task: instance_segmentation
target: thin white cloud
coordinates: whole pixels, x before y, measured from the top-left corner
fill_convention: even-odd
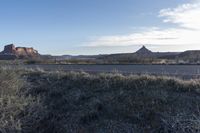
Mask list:
[[[172,23],[177,25],[177,27],[175,28],[170,28],[164,29],[157,27],[151,28],[151,27],[146,29],[140,32],[127,35],[123,35],[117,36],[118,35],[110,36],[104,36],[96,38],[96,39],[89,44],[89,46],[125,46],[143,44],[167,45],[186,45],[197,46],[200,48],[200,37],[199,38],[200,32],[200,0],[197,0],[196,2],[184,4],[172,9],[170,8],[166,9],[162,9],[159,13],[159,17],[163,17],[163,22],[166,23]]]
[[[189,4],[190,3],[181,5],[174,9],[168,8],[169,9],[164,9],[160,11],[160,15],[159,16],[164,17],[166,18],[162,21],[168,23],[173,23],[177,24],[182,27],[184,28],[199,29],[200,29],[200,3],[198,0],[197,3]]]

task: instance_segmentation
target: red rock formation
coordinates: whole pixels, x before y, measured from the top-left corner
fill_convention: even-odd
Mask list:
[[[38,51],[37,51],[32,48],[21,47],[17,47],[16,50],[16,55],[21,58],[25,58],[23,57],[27,58],[31,58],[36,57],[40,54],[38,54]]]
[[[1,52],[4,54],[15,54],[16,53],[16,49],[14,45],[12,44],[8,45],[7,44],[4,48],[4,51]]]
[[[12,56],[15,56],[17,58],[35,58],[39,57],[39,55],[38,51],[32,48],[20,47],[16,47],[12,44],[8,45],[5,46],[3,51],[2,51],[0,56],[3,57],[10,56],[8,57]]]

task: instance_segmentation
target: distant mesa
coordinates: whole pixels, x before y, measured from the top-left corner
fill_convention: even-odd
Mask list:
[[[37,50],[33,49],[34,48],[20,47],[15,47],[15,45],[13,44],[9,44],[11,45],[7,45],[5,46],[3,51],[1,52],[0,53],[0,58],[1,60],[16,59],[31,59],[39,57],[40,55]]]

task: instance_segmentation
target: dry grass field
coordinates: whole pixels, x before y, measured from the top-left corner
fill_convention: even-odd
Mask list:
[[[64,72],[60,71],[48,72],[41,70],[30,70],[20,69],[0,68],[0,132],[3,133],[74,133],[141,133],[147,132],[148,133],[193,133],[200,132],[200,80],[183,80],[169,77],[144,75],[140,76],[134,75],[125,76],[119,73],[113,74],[107,74],[103,73],[99,74],[90,74],[83,72]]]

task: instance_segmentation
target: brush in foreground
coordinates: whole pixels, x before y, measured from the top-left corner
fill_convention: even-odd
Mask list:
[[[81,132],[86,133],[90,132],[95,133],[113,132],[118,133],[124,132],[125,133],[135,132],[139,133],[146,132],[162,132],[166,133],[171,132],[185,133],[192,132],[200,132],[200,113],[199,109],[200,101],[200,81],[196,80],[186,81],[169,77],[141,76],[132,75],[128,76],[124,76],[120,74],[99,74],[93,75],[82,72],[83,73],[69,72],[49,72],[1,69],[0,72],[0,107],[0,132],[5,133],[9,132],[44,133],[77,133]]]

